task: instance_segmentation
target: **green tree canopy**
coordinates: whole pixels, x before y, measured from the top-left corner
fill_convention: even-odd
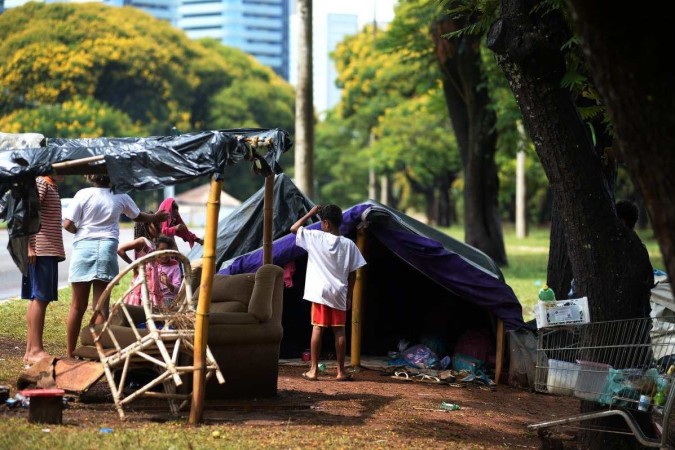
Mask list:
[[[371,147],[371,157],[378,172],[400,173],[408,183],[397,186],[407,191],[406,185],[411,184],[424,191],[432,191],[437,187],[453,180],[461,169],[455,136],[451,131],[445,108],[442,91],[440,87],[425,94],[406,101],[386,110],[375,129],[377,139]],[[403,197],[402,207],[417,206],[407,198]]]
[[[259,127],[284,129],[293,133],[293,88],[271,70],[240,50],[226,47],[211,38],[192,42],[182,31],[135,8],[118,8],[95,3],[73,4],[40,4],[31,2],[0,14],[0,130],[7,132],[39,132],[48,136],[75,137],[166,135],[174,125],[182,132],[221,128]],[[257,182],[246,188],[247,170],[240,175],[229,176],[226,188],[239,198],[246,198],[259,187]]]

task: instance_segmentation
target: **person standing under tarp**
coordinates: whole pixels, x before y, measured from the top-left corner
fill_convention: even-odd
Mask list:
[[[93,286],[94,309],[108,283],[119,273],[117,254],[119,236],[119,218],[123,214],[137,222],[160,222],[168,219],[168,214],[160,211],[154,214],[143,213],[128,194],[114,194],[110,187],[110,178],[106,175],[88,175],[88,180],[93,183],[94,187],[85,188],[77,192],[69,209],[65,214],[63,226],[67,231],[75,234],[69,277],[72,288],[72,300],[67,322],[67,356],[72,358],[77,342],[83,317],[88,304],[90,292]],[[92,323],[103,323],[108,317],[108,305],[104,304],[100,309],[102,313],[92,317]]]
[[[29,300],[27,311],[27,342],[24,362],[32,364],[49,355],[43,348],[43,333],[47,307],[50,302],[58,300],[58,263],[65,260],[65,252],[61,227],[61,204],[57,185],[55,181],[61,181],[63,177],[49,176],[41,176],[36,179],[36,184],[40,205],[41,219],[39,232],[30,236],[28,248],[28,274],[22,278],[21,298]]]
[[[313,327],[311,339],[311,366],[309,371],[302,374],[303,378],[313,381],[318,379],[318,361],[321,349],[322,334],[326,327],[331,327],[334,333],[337,358],[337,381],[349,381],[353,377],[345,371],[346,338],[345,333],[346,310],[350,309],[357,268],[364,266],[366,262],[355,243],[346,237],[341,236],[340,229],[343,217],[341,209],[335,205],[327,205],[322,207],[317,205],[291,226],[290,231],[296,235],[296,244],[308,252],[304,298],[312,303],[311,322]],[[303,225],[306,221],[318,213],[321,220],[321,230],[306,229]]]

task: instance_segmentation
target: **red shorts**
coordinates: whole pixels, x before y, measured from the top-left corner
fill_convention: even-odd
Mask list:
[[[325,327],[336,326],[345,326],[346,316],[346,311],[335,309],[329,306],[312,302],[311,317],[311,321],[312,325]]]

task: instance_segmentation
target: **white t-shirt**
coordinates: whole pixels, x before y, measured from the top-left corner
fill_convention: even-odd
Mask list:
[[[120,215],[123,214],[132,219],[137,218],[141,211],[128,194],[114,194],[107,188],[90,187],[81,190],[76,193],[73,201],[64,217],[72,221],[77,228],[74,241],[85,239],[103,239],[107,238],[119,240],[119,223]]]
[[[308,258],[304,294],[304,298],[309,301],[326,305],[339,310],[346,310],[346,304],[348,289],[348,274],[367,264],[355,243],[346,237],[333,235],[327,232],[299,227],[296,236],[296,245],[308,251]]]

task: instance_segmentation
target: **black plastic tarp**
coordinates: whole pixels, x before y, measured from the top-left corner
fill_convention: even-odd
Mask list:
[[[132,190],[152,190],[214,174],[224,174],[225,167],[234,164],[243,159],[247,159],[256,163],[261,171],[282,172],[278,162],[281,154],[290,148],[290,139],[287,132],[277,129],[235,129],[192,133],[175,136],[112,138],[46,139],[46,146],[0,150],[0,186],[27,180],[53,172],[52,164],[100,156],[116,192],[128,192]],[[271,144],[264,147],[265,154],[259,155],[255,145],[249,145],[256,141]],[[92,169],[96,169],[96,163],[92,163]]]
[[[35,190],[35,177],[55,173],[54,165],[94,158],[93,162],[58,168],[58,173],[66,174],[107,173],[111,180],[111,187],[116,192],[128,192],[134,190],[153,190],[198,178],[211,176],[224,177],[226,173],[225,168],[244,159],[252,163],[255,172],[266,176],[281,173],[282,169],[278,161],[283,153],[290,149],[291,141],[287,132],[279,129],[231,129],[190,133],[174,136],[111,138],[107,137],[71,139],[59,138],[44,138],[35,132],[22,135],[0,133],[0,219],[7,221],[9,235],[14,240],[34,233],[39,225],[39,203],[36,207],[30,196]],[[25,261],[14,250],[10,241],[9,251],[20,269],[25,273]]]
[[[263,231],[264,186],[244,202],[227,216],[219,221],[217,235],[216,262],[216,271],[220,268],[223,262],[229,259],[252,251],[262,246]],[[289,177],[284,174],[279,174],[275,179],[273,193],[273,241],[289,233],[289,229],[299,218],[304,216],[315,204],[301,191],[295,186]],[[203,257],[203,248],[197,243],[187,256],[191,261]]]

